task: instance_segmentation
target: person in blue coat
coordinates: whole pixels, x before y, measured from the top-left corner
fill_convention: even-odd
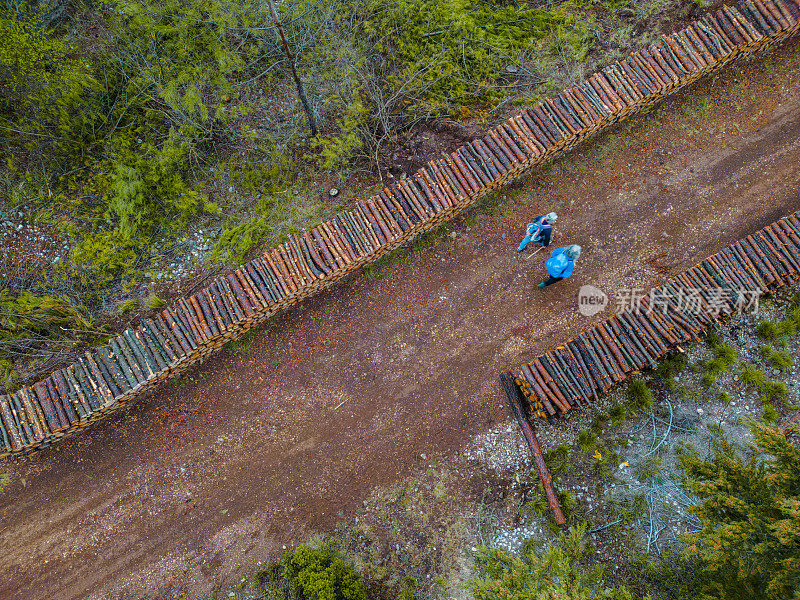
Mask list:
[[[532,223],[528,223],[526,235],[518,247],[518,252],[522,252],[529,242],[539,243],[543,248],[550,245],[553,230],[552,225],[556,222],[557,214],[552,212],[545,215],[541,215],[534,218]]]
[[[572,244],[565,247],[561,247],[557,248],[551,253],[551,257],[546,261],[546,268],[550,277],[545,281],[537,285],[539,289],[543,289],[551,284],[566,278],[572,274],[575,262],[579,258],[581,251],[581,246]]]

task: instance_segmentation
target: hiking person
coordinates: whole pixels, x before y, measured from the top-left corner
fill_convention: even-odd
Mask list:
[[[579,258],[581,251],[581,246],[572,244],[565,247],[561,247],[557,248],[551,253],[551,257],[546,261],[546,268],[550,277],[545,281],[537,285],[539,289],[543,289],[551,284],[566,278],[572,274],[575,261]]]
[[[541,215],[534,218],[533,222],[528,224],[525,237],[519,245],[518,252],[522,252],[529,242],[539,243],[543,248],[550,245],[552,233],[552,225],[557,221],[557,214],[552,212],[545,215]]]

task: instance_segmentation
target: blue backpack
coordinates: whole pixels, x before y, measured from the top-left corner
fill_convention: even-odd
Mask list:
[[[546,267],[549,274],[554,277],[569,277],[573,271],[574,263],[566,255],[565,248],[558,248],[553,253],[551,257],[546,262]]]

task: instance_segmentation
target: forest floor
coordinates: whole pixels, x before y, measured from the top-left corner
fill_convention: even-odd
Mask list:
[[[491,430],[515,431],[497,376],[605,317],[582,317],[577,310],[577,289],[590,282],[611,297],[628,288],[645,288],[800,207],[800,42],[796,40],[770,55],[728,68],[578,148],[429,235],[301,305],[274,317],[269,324],[131,408],[42,453],[0,464],[13,479],[0,498],[0,595],[3,599],[177,597],[182,591],[197,599],[235,582],[284,549],[313,535],[364,524],[376,490],[433,493],[447,515],[518,492],[519,482],[464,454],[476,438]],[[515,250],[531,216],[558,211],[555,244],[580,243],[584,250],[573,277],[540,293],[533,286],[544,278],[544,251],[529,261]],[[383,552],[442,558],[446,548],[433,546],[445,533],[450,552],[469,541],[476,515],[462,514],[461,527],[447,527],[433,514],[417,549],[383,540]],[[460,465],[443,476],[445,462]]]

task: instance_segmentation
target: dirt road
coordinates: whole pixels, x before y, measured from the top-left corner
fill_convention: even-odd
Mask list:
[[[155,396],[51,450],[0,467],[14,476],[0,503],[0,599],[174,597],[181,589],[201,598],[222,581],[230,582],[273,551],[348,518],[374,486],[398,480],[420,466],[420,453],[458,452],[472,436],[508,416],[496,376],[586,326],[589,320],[577,314],[576,292],[583,283],[593,283],[612,296],[624,287],[645,287],[800,206],[800,45],[796,42],[759,62],[734,67],[588,144],[507,192],[515,197],[493,213],[476,210],[446,227],[456,234],[416,245],[378,268],[356,275],[298,309],[288,311],[234,353],[223,352]],[[585,249],[572,278],[540,293],[532,288],[543,276],[544,253],[525,261],[515,251],[529,217],[551,210],[559,212],[556,244],[579,242]]]

